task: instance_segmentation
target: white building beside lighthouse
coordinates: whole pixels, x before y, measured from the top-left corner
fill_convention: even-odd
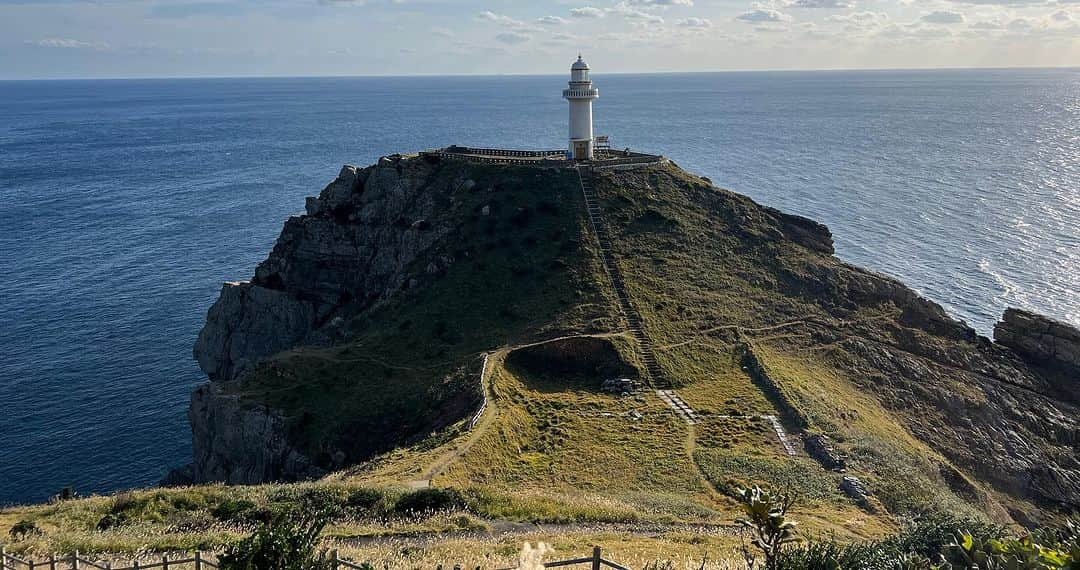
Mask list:
[[[563,91],[563,97],[569,101],[569,156],[576,160],[590,160],[594,158],[594,147],[595,143],[593,131],[592,102],[599,97],[598,89],[594,88],[589,75],[590,69],[579,53],[577,61],[572,64],[569,87]]]

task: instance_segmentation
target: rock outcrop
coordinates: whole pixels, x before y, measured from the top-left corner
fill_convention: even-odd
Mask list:
[[[345,165],[336,179],[323,190],[319,197],[307,199],[307,215],[289,218],[269,257],[257,267],[253,281],[227,284],[211,309],[194,349],[195,358],[211,380],[234,380],[260,359],[299,344],[326,345],[336,337],[334,316],[344,310],[355,313],[386,297],[407,282],[407,269],[433,244],[453,229],[426,222],[435,216],[437,192],[422,192],[432,168],[421,160],[387,159],[375,166],[362,169]],[[428,268],[438,269],[438,260]]]
[[[313,466],[310,460],[292,446],[287,437],[286,422],[280,414],[263,406],[244,405],[238,396],[225,393],[220,383],[214,382],[198,387],[193,394],[188,414],[193,432],[194,454],[191,476],[193,482],[220,481],[232,484],[252,484],[281,479],[294,480],[319,476],[325,472]]]
[[[345,318],[363,311],[409,283],[412,274],[439,271],[447,260],[420,259],[430,247],[451,232],[454,226],[429,222],[437,217],[438,200],[466,181],[453,178],[437,181],[439,188],[428,188],[432,165],[422,160],[391,157],[365,169],[345,165],[336,179],[306,205],[307,215],[289,218],[268,259],[259,265],[251,282],[226,283],[210,310],[194,347],[194,357],[211,382],[193,392],[189,415],[193,436],[193,480],[244,483],[309,477],[322,471],[290,443],[286,417],[263,406],[242,401],[228,389],[264,359],[295,346],[330,346],[341,336]]]
[[[1080,402],[1080,330],[1067,324],[1044,316],[1014,308],[1010,308],[1005,311],[1002,320],[994,327],[994,338],[997,343],[1014,351],[1027,362],[1036,366],[1046,368],[1059,374],[1057,385],[1073,402]]]

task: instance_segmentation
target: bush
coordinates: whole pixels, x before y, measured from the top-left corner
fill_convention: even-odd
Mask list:
[[[239,500],[227,498],[214,507],[211,511],[211,515],[217,520],[225,522],[247,522],[251,520],[251,516],[256,507],[254,503],[244,499]]]
[[[357,511],[361,511],[367,514],[381,514],[385,512],[384,494],[380,491],[368,488],[361,488],[351,493],[347,498],[345,502],[346,507]]]
[[[332,570],[332,562],[325,557],[325,552],[318,552],[319,536],[327,521],[325,514],[319,513],[296,512],[276,516],[272,522],[262,524],[254,533],[226,550],[220,559],[220,570]]]
[[[14,540],[21,540],[33,536],[42,534],[42,531],[31,521],[23,519],[17,522],[13,525],[9,531],[9,536]]]
[[[414,515],[419,514],[425,514],[456,509],[464,507],[464,501],[460,493],[453,489],[424,488],[404,495],[398,499],[394,506],[394,511],[400,514]]]

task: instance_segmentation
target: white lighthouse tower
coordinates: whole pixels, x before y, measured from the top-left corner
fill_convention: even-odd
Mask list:
[[[598,89],[594,88],[589,76],[590,69],[579,53],[578,60],[571,65],[571,77],[568,88],[563,91],[563,97],[569,101],[569,151],[570,157],[576,160],[590,160],[594,158],[594,142],[592,112],[592,101],[599,97]]]

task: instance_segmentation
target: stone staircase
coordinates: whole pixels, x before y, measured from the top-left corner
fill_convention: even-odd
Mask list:
[[[697,424],[699,420],[695,411],[673,390],[662,390],[658,389],[656,392],[658,397],[665,403],[674,410],[677,416],[684,420],[687,424],[692,425]]]
[[[589,171],[579,166],[578,173],[591,225],[599,243],[601,256],[606,271],[610,278],[622,312],[628,323],[629,331],[635,339],[639,348],[639,355],[646,368],[646,380],[654,389],[669,389],[671,384],[657,362],[653,346],[649,338],[643,333],[641,316],[630,302],[622,273],[613,256],[611,237],[603,220]],[[678,408],[672,406],[678,413]]]

